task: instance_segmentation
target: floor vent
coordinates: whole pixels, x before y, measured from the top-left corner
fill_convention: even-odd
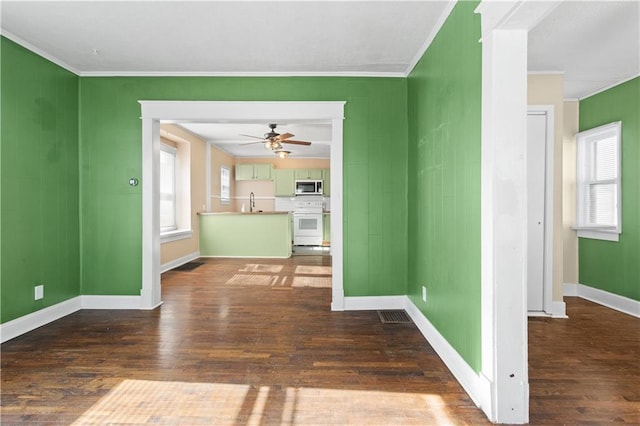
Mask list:
[[[202,262],[192,261],[172,269],[175,271],[191,271],[204,264],[204,262]]]
[[[407,313],[403,310],[385,310],[381,311],[377,311],[377,312],[382,323],[391,324],[406,323],[410,323],[412,322],[410,318]]]

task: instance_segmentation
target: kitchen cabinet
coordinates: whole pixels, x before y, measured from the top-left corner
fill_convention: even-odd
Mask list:
[[[330,196],[330,192],[331,188],[330,183],[330,169],[321,169],[323,182],[323,192],[325,196]]]
[[[322,179],[322,169],[294,169],[295,171],[295,179]]]
[[[275,169],[274,192],[275,196],[295,196],[295,176],[294,169]]]
[[[323,213],[323,243],[326,244],[330,244],[331,240],[331,234],[330,221],[331,217],[330,213]]]
[[[235,180],[272,180],[273,178],[272,174],[273,168],[273,164],[237,164],[235,167]]]
[[[291,256],[291,215],[286,212],[267,212],[263,213],[199,213],[199,227],[200,254],[205,257],[248,257],[287,258]]]

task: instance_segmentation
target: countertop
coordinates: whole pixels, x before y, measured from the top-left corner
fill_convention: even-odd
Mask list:
[[[290,212],[284,212],[274,211],[272,212],[198,212],[197,214],[202,216],[223,215],[279,215],[286,215]]]

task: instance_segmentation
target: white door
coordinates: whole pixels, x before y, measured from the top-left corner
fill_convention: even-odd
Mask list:
[[[545,196],[546,154],[547,114],[529,112],[527,130],[527,189],[528,193],[527,200],[527,258],[527,303],[528,311],[544,311],[544,275]]]

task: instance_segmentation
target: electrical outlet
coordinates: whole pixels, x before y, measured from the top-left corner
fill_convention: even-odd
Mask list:
[[[43,298],[44,296],[44,285],[41,284],[34,287],[34,300],[39,300]]]
[[[426,302],[427,300],[427,291],[426,286],[422,286],[422,298],[423,302]]]

